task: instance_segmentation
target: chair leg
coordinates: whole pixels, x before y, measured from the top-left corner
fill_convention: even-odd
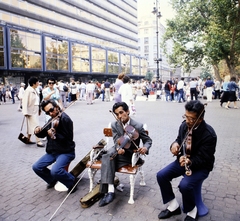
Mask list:
[[[130,197],[128,203],[130,204],[134,204],[134,198],[133,200],[134,195],[134,191],[135,181],[136,175],[130,175]]]
[[[141,186],[145,186],[146,184],[144,175],[144,171],[143,171],[142,167],[139,168],[140,178],[140,184]]]
[[[90,182],[89,192],[91,192],[93,190],[94,180],[95,175],[97,171],[97,169],[95,169],[89,168],[88,170],[88,174]]]

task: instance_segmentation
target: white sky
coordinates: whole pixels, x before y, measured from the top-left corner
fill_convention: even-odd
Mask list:
[[[158,7],[160,7],[160,11],[162,16],[160,20],[161,23],[165,26],[166,26],[166,19],[170,19],[174,17],[173,9],[172,8],[169,2],[169,0],[158,0]],[[137,1],[138,5],[138,16],[142,16],[148,14],[152,14],[153,8],[155,5],[156,0],[139,0]]]

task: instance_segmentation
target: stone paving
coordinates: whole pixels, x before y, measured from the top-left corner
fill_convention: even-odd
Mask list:
[[[62,220],[67,221],[76,220],[103,221],[107,220],[116,221],[120,220],[129,221],[135,220],[139,221],[156,220],[160,211],[166,207],[162,201],[156,178],[156,172],[173,160],[168,147],[176,137],[184,110],[184,104],[162,101],[136,101],[137,114],[134,118],[148,125],[149,134],[153,140],[153,144],[149,154],[146,158],[144,168],[147,186],[140,186],[138,176],[135,186],[135,203],[131,205],[127,203],[129,196],[129,175],[116,174],[125,186],[123,193],[116,191],[116,198],[112,203],[104,207],[98,207],[98,202],[89,208],[83,209],[78,201],[88,192],[89,181],[87,172],[81,175],[83,177],[78,186],[78,190],[69,196],[52,219],[57,221]],[[46,184],[38,177],[34,173],[31,168],[32,164],[45,152],[45,148],[40,148],[35,145],[26,145],[17,139],[22,121],[22,113],[17,111],[17,104],[13,104],[0,105],[0,147],[1,151],[0,166],[0,220],[19,221],[28,220],[32,221],[49,220],[66,196],[67,192],[58,192],[52,189],[46,191]],[[204,203],[209,209],[208,215],[199,218],[200,221],[240,221],[240,174],[239,170],[240,146],[239,127],[240,109],[229,109],[221,108],[217,99],[207,105],[205,119],[215,130],[218,136],[216,156],[216,162],[213,170],[203,184],[202,189],[202,195]],[[70,165],[70,170],[80,161],[103,136],[102,129],[107,126],[109,122],[115,120],[109,111],[114,102],[103,102],[97,99],[93,105],[87,105],[84,101],[79,101],[65,112],[74,120],[74,139],[76,143],[76,158]],[[181,196],[177,188],[180,178],[172,181],[178,202],[182,205]],[[184,219],[184,214],[167,219],[173,221],[179,221]],[[41,125],[44,125],[44,116],[40,116]],[[97,173],[96,180],[101,177]]]

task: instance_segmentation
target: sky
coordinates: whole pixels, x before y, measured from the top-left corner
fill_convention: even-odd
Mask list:
[[[158,7],[160,7],[160,11],[162,16],[160,20],[161,23],[165,26],[166,26],[166,19],[170,19],[174,17],[173,9],[172,8],[169,2],[169,0],[158,0]],[[138,16],[146,15],[147,14],[151,14],[153,10],[153,8],[156,4],[156,0],[139,0],[137,1],[138,5]]]

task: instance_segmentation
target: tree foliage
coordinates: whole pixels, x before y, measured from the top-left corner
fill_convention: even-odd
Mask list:
[[[167,55],[171,64],[184,66],[185,71],[189,71],[194,67],[210,65],[214,66],[215,74],[218,75],[218,64],[223,60],[226,62],[230,75],[236,75],[236,68],[239,64],[240,44],[240,7],[239,5],[240,1],[230,0],[173,0],[171,1],[173,9],[176,11],[176,18],[167,21],[167,29],[164,37],[163,46],[167,39],[172,39],[174,43],[173,53],[171,55]]]

